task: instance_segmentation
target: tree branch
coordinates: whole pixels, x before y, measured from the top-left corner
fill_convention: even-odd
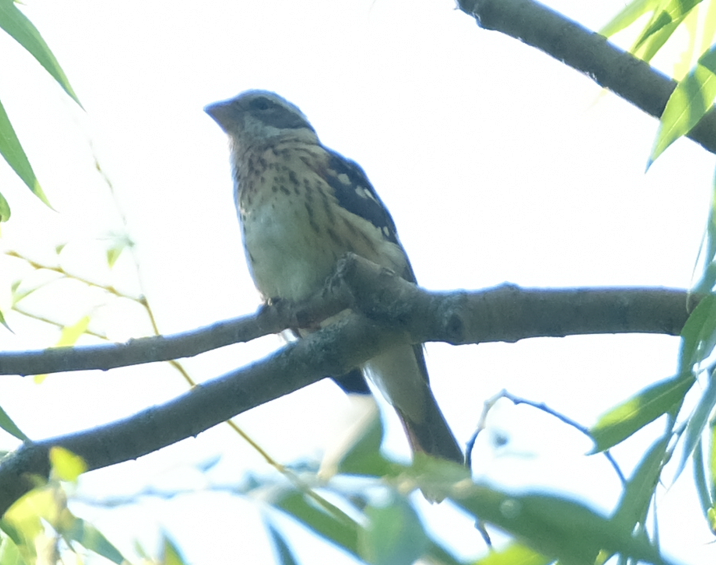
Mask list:
[[[584,27],[543,5],[530,0],[458,0],[460,9],[475,18],[480,26],[486,29],[498,31],[539,49],[588,76],[600,85],[611,90],[653,117],[660,118],[671,94],[678,83],[652,68],[645,62],[625,52],[608,42],[606,38]],[[716,153],[716,112],[712,108],[687,135],[712,153]]]
[[[336,275],[321,295],[305,304],[269,306],[254,317],[232,322],[245,331],[227,330],[231,322],[188,335],[100,348],[75,348],[72,353],[85,369],[98,350],[118,357],[144,343],[157,344],[154,351],[142,345],[145,363],[158,351],[164,356],[177,344],[189,343],[194,352],[199,344],[217,344],[213,333],[245,336],[292,326],[309,326],[348,305],[356,311],[304,339],[294,342],[263,360],[200,385],[164,405],[151,407],[129,418],[86,431],[26,444],[0,462],[0,513],[36,484],[32,475],[49,476],[48,450],[59,445],[81,456],[91,470],[133,459],[197,434],[236,415],[308,385],[328,375],[342,375],[397,343],[432,341],[471,343],[491,341],[514,341],[528,337],[594,333],[640,332],[678,334],[686,319],[687,292],[667,289],[523,290],[509,284],[481,292],[431,293],[412,285],[391,272],[353,254],[342,259]],[[21,354],[2,354],[4,368],[23,360]],[[26,354],[25,362],[36,354],[41,361],[46,352]]]
[[[481,291],[430,292],[420,288],[360,257],[349,255],[340,261],[336,274],[324,290],[305,303],[291,304],[282,302],[261,308],[256,315],[218,323],[209,327],[167,337],[162,336],[134,339],[126,343],[81,347],[66,347],[27,352],[0,353],[0,373],[25,375],[95,369],[107,369],[192,356],[234,343],[242,342],[289,328],[318,326],[320,321],[349,307],[380,323],[408,333],[413,343],[440,341],[456,344],[473,344],[498,341],[513,342],[526,338],[609,333],[656,333],[678,335],[688,316],[686,291],[674,289],[636,288],[523,289],[507,284]]]
[[[317,381],[329,374],[341,375],[387,348],[406,339],[404,332],[396,332],[356,314],[352,314],[327,328],[304,339],[292,343],[261,361],[200,385],[162,405],[149,408],[129,418],[81,432],[26,444],[0,462],[0,516],[17,499],[36,485],[33,475],[48,477],[49,469],[48,451],[52,446],[61,446],[83,457],[90,471],[136,458],[171,444],[196,435],[236,415]]]

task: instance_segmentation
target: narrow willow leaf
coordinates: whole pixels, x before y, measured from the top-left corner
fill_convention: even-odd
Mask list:
[[[712,72],[716,74],[716,47],[708,50],[701,55],[698,61],[698,64],[706,68]]]
[[[653,497],[663,467],[666,462],[666,452],[670,438],[668,434],[654,443],[646,453],[628,481],[614,515],[613,519],[624,527],[625,531],[633,531],[636,525],[645,521],[650,502]]]
[[[11,211],[8,202],[0,192],[0,222],[4,222],[8,221],[11,215]]]
[[[663,35],[665,32],[667,36],[671,35],[678,24],[667,11],[658,11],[654,16],[648,25],[644,29],[633,47],[633,51],[637,53],[641,49],[658,34]],[[666,40],[665,38],[662,45]]]
[[[687,461],[698,444],[707,425],[709,417],[716,405],[716,379],[713,372],[709,374],[708,383],[706,389],[703,393],[695,410],[689,419],[685,433],[685,437],[681,460],[674,479],[675,480],[683,470]]]
[[[134,243],[130,237],[127,234],[121,233],[119,234],[112,234],[110,240],[109,245],[106,251],[107,262],[109,267],[112,268],[125,249],[134,247]]]
[[[11,536],[25,558],[32,563],[36,563],[36,549],[34,540],[46,530],[42,519],[51,516],[58,516],[63,508],[58,502],[52,489],[40,487],[29,491],[19,499],[8,509],[3,517],[3,530]]]
[[[63,327],[60,339],[56,345],[58,347],[74,346],[79,338],[85,333],[91,320],[90,316],[85,316],[72,325]]]
[[[61,67],[39,32],[26,16],[17,8],[13,0],[0,0],[0,27],[4,30],[26,49],[47,71],[69,95],[80,105],[79,101]]]
[[[716,449],[716,425],[712,425],[710,439],[708,468],[708,481],[711,506],[706,511],[706,519],[711,532],[716,534]]]
[[[7,324],[3,314],[1,310],[0,312],[0,324],[2,324],[7,329],[12,332],[12,331],[8,324]]]
[[[121,254],[125,247],[124,245],[120,246],[115,245],[107,249],[106,254],[108,267],[112,268]]]
[[[299,565],[291,550],[290,547],[281,533],[274,526],[271,522],[265,520],[266,526],[270,536],[279,565]]]
[[[713,256],[710,262],[706,264],[700,280],[695,284],[693,289],[692,294],[705,294],[711,291],[716,283],[716,263],[713,262]],[[716,233],[712,234],[710,228],[709,231],[706,235],[707,240],[706,245],[709,249],[716,241]],[[710,253],[710,249],[705,252],[705,255]]]
[[[474,565],[546,565],[553,563],[554,559],[545,556],[535,551],[528,546],[516,543],[513,543],[502,549],[493,548],[487,556],[476,561]]]
[[[602,416],[590,432],[596,444],[594,452],[602,452],[621,442],[645,426],[664,414],[675,411],[680,405],[684,397],[695,381],[694,377],[690,375],[672,377],[661,381],[649,386],[631,398],[611,410]]]
[[[75,482],[81,474],[87,471],[87,465],[83,458],[62,447],[55,446],[50,449],[49,457],[53,473],[59,479],[65,481]]]
[[[692,9],[699,4],[702,0],[670,0],[664,4],[656,12],[647,26],[646,26],[636,44],[635,49],[641,47],[646,41],[651,39],[653,36],[671,28],[666,34],[670,36],[686,17]],[[668,38],[667,36],[661,43],[663,45]]]
[[[683,49],[679,55],[679,59],[674,66],[672,75],[675,80],[680,81],[690,72],[696,61],[696,56],[701,54],[703,51],[696,52],[696,41],[699,34],[698,30],[700,26],[699,13],[702,5],[699,5],[690,11],[683,20],[681,25],[682,29],[687,32],[688,42],[688,46]]]
[[[434,563],[442,565],[464,565],[464,561],[457,558],[449,552],[442,546],[435,542],[435,540],[431,540],[425,554],[425,561],[428,563]],[[533,565],[531,564],[524,564],[527,565]]]
[[[285,490],[272,501],[273,505],[292,517],[316,534],[332,542],[352,554],[358,556],[358,546],[359,532],[363,529],[358,523],[348,517],[343,513],[336,509],[336,512],[329,512],[302,492],[293,490]]]
[[[9,538],[4,538],[0,544],[0,565],[26,565],[27,563],[22,557],[18,548],[14,541]]]
[[[577,501],[544,494],[511,494],[480,485],[473,485],[456,489],[450,498],[457,505],[476,518],[495,525],[541,553],[558,559],[564,563],[594,563],[599,556],[618,554],[625,558],[640,562],[662,565],[669,563],[645,538],[632,537],[632,531],[623,527],[618,521],[605,517]]]
[[[682,340],[679,355],[679,366],[681,371],[685,372],[690,370],[710,355],[713,350],[716,337],[716,296],[708,295],[702,299],[689,316],[681,332]]]
[[[405,470],[401,476],[410,482],[418,485],[427,499],[437,501],[442,500],[448,496],[456,484],[470,479],[470,472],[465,466],[452,461],[448,461],[430,456],[424,453],[416,453],[412,465]]]
[[[716,425],[712,423],[709,446],[708,477],[712,499],[716,499]],[[716,501],[716,500],[712,500],[712,507]]]
[[[707,111],[711,108],[716,97],[716,74],[699,62],[695,67],[678,85],[670,97],[661,118],[659,129],[652,154],[649,160],[649,165],[655,161],[670,145],[680,137],[687,134],[700,120]]]
[[[360,475],[377,477],[389,475],[394,464],[383,456],[380,449],[384,434],[383,425],[379,414],[376,410],[371,416],[363,419],[362,425],[354,426],[355,436],[345,438],[344,453],[339,454],[339,461],[337,467],[338,473]]]
[[[628,3],[624,9],[618,14],[598,32],[605,37],[609,37],[629,26],[645,14],[654,11],[661,2],[658,0],[637,0]]]
[[[39,197],[45,204],[50,205],[40,185],[12,126],[2,103],[0,103],[0,153],[21,179],[35,195]]]
[[[696,294],[707,294],[713,289],[716,282],[716,263],[713,262],[716,255],[716,176],[713,182],[709,215],[705,232],[704,237],[699,248],[697,260],[694,269],[694,273],[699,264],[703,265],[703,272],[701,277],[695,285],[692,292]]]
[[[18,439],[24,442],[29,442],[30,440],[19,428],[4,410],[0,406],[0,428],[1,428]]]
[[[164,535],[161,562],[162,565],[188,565],[186,561],[182,556],[176,544],[165,534]]]
[[[714,43],[714,39],[716,36],[716,2],[711,1],[707,3],[707,10],[703,21],[700,52],[704,52]]]
[[[650,62],[659,51],[672,36],[682,23],[681,21],[676,21],[663,26],[634,48],[634,54],[646,62]]]
[[[394,494],[388,504],[381,506],[368,506],[365,511],[369,521],[368,527],[362,530],[362,534],[359,540],[360,554],[369,563],[376,565],[411,565],[418,559],[423,556],[428,546],[428,539],[421,522],[412,506],[405,499]]]
[[[693,463],[694,479],[697,492],[704,516],[708,519],[709,513],[713,508],[712,482],[707,481],[705,463],[703,457],[703,446],[700,440],[694,451]],[[713,429],[712,431],[712,439],[713,437]]]
[[[128,563],[121,553],[95,526],[71,514],[72,524],[66,529],[61,532],[67,538],[77,542],[87,549],[108,560],[119,565]],[[68,519],[68,510],[64,514],[64,519]],[[170,564],[169,560],[163,563]]]

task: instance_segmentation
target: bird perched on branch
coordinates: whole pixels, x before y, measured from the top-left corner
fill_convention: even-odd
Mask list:
[[[245,251],[253,280],[265,300],[282,299],[299,302],[320,291],[342,255],[352,252],[391,270],[412,283],[416,280],[407,256],[399,241],[393,220],[361,168],[355,163],[322,145],[314,129],[298,108],[273,92],[252,90],[228,100],[208,105],[205,110],[229,136],[236,205],[242,229]],[[338,381],[346,389],[361,392],[368,391],[359,371],[371,379],[395,409],[401,420],[413,451],[462,463],[463,455],[429,387],[427,370],[421,345],[401,345],[386,351]]]

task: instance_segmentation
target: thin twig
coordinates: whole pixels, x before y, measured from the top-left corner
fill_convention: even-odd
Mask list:
[[[593,439],[589,429],[576,421],[550,408],[545,404],[514,396],[506,390],[502,390],[491,398],[485,401],[483,409],[475,431],[467,442],[466,459],[469,467],[471,467],[472,452],[478,436],[486,427],[486,421],[488,413],[500,399],[504,398],[510,401],[515,405],[524,404],[530,406],[546,413],[558,419],[564,423],[574,428],[591,439]],[[602,452],[614,469],[622,485],[625,486],[627,482],[625,477],[619,466],[609,451],[608,449]]]

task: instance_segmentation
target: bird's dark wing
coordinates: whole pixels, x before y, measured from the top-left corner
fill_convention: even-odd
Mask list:
[[[353,369],[348,373],[340,377],[332,377],[333,381],[346,393],[351,394],[359,394],[364,395],[371,394],[370,388],[368,386],[365,378],[360,369]]]
[[[323,177],[329,184],[333,190],[339,204],[345,209],[368,221],[378,228],[386,239],[402,247],[399,241],[396,226],[389,212],[380,199],[361,167],[356,163],[331,150],[326,149],[329,158],[325,169],[321,172]],[[417,283],[414,273],[406,256],[407,267],[403,273],[399,273],[401,277],[413,283]]]
[[[399,241],[396,226],[389,212],[377,194],[362,168],[356,163],[331,150],[326,149],[329,156],[328,164],[323,176],[333,189],[339,204],[347,210],[367,220],[380,229],[386,239],[402,247]],[[347,392],[367,393],[369,390],[359,371],[354,370],[346,376],[334,379],[339,386]],[[422,345],[417,344],[413,346],[419,369],[426,382],[429,380]],[[417,284],[416,278],[406,254],[406,267],[401,276],[410,282]],[[350,390],[351,387],[357,385],[362,378],[364,390]]]

